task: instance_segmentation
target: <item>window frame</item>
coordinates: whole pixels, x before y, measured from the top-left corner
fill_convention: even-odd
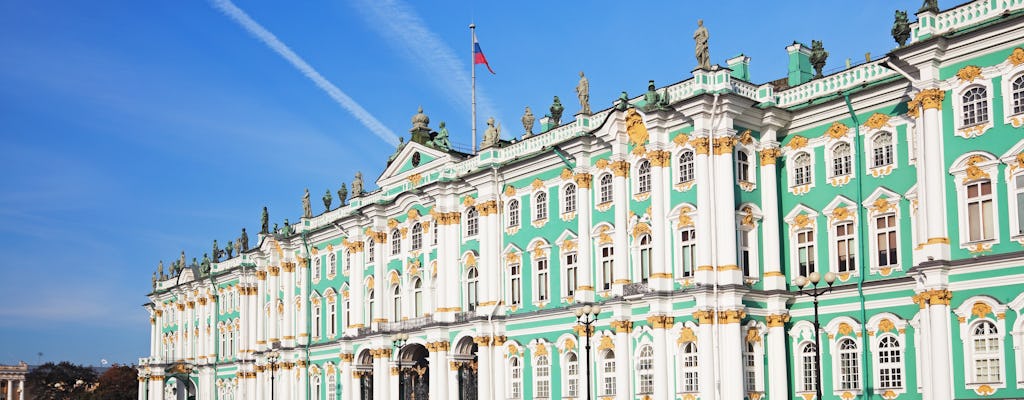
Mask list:
[[[552,365],[550,355],[539,355],[535,357],[532,369],[534,373],[534,399],[550,399],[552,391],[551,380]]]
[[[507,220],[506,228],[519,228],[521,225],[521,204],[518,198],[513,198],[508,201],[506,212],[506,222]]]
[[[636,163],[636,182],[635,180],[636,188],[635,195],[648,195],[652,192],[653,182],[650,160],[642,159]]]
[[[607,349],[599,354],[598,373],[600,377],[598,381],[598,385],[600,396],[615,396],[618,390],[617,373],[617,368],[614,350]]]
[[[390,255],[393,256],[399,256],[401,253],[401,247],[402,239],[400,230],[396,228],[391,231],[389,243],[391,248]]]
[[[475,206],[471,206],[466,209],[465,214],[465,234],[466,238],[472,238],[478,236],[479,232],[479,214]]]
[[[598,199],[598,205],[612,204],[614,200],[614,179],[611,173],[605,173],[600,175],[598,182],[599,182]]]
[[[678,388],[679,393],[699,393],[700,389],[700,359],[698,343],[693,341],[688,341],[682,343],[677,346],[677,367],[679,375],[678,378],[679,381]]]
[[[532,216],[532,221],[535,223],[539,223],[547,220],[549,216],[549,212],[548,207],[549,207],[547,191],[542,190],[535,193],[530,197],[533,201],[532,208],[533,209]]]
[[[422,250],[423,246],[423,240],[422,242],[423,232],[422,225],[413,221],[411,229],[411,251],[417,251]]]
[[[677,167],[675,171],[677,175],[676,180],[676,184],[687,184],[695,181],[696,174],[695,173],[695,163],[696,153],[691,149],[682,149],[676,157]]]
[[[835,143],[828,147],[828,175],[830,179],[851,177],[852,179],[856,161],[854,147],[849,139],[840,139]],[[847,154],[843,156],[838,151],[840,147],[845,148]],[[844,172],[838,169],[836,164],[843,164]],[[839,158],[845,156],[845,161]]]
[[[793,154],[790,172],[790,187],[793,188],[811,185],[814,181],[814,155],[809,151],[801,151]],[[807,160],[806,165],[801,162],[805,159]]]
[[[578,187],[573,183],[568,183],[562,187],[562,198],[561,202],[562,208],[562,214],[569,215],[577,211],[577,207]]]
[[[884,168],[890,166],[894,166],[898,164],[896,149],[897,136],[894,132],[887,130],[880,130],[870,136],[869,144],[871,149],[871,169]],[[878,142],[883,136],[888,136],[889,140],[887,144],[879,144]]]

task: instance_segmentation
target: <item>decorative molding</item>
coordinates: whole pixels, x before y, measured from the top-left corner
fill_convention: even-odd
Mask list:
[[[956,74],[957,77],[964,81],[971,82],[978,78],[983,78],[981,68],[977,66],[973,65],[967,65],[959,70]]]

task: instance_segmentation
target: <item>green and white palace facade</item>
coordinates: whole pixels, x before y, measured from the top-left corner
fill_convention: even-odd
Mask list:
[[[725,66],[694,70],[683,81],[648,92],[592,114],[576,114],[558,126],[545,118],[539,133],[465,154],[436,145],[425,114],[415,115],[413,135],[375,182],[376,190],[354,195],[348,204],[256,238],[251,249],[213,264],[208,274],[192,268],[157,282],[146,306],[152,327],[150,354],[140,362],[140,399],[154,400],[189,392],[201,399],[584,399],[589,385],[595,399],[814,400],[819,368],[823,397],[835,399],[1024,398],[1024,0],[984,0],[917,14],[908,43],[878,58],[814,79],[810,47],[797,43],[788,47],[789,75],[767,84],[749,83],[749,58],[735,57]],[[833,291],[820,297],[820,330],[815,331],[813,298],[799,294],[795,278],[813,273],[837,275]],[[594,302],[602,306],[589,338],[577,322],[576,309]],[[820,341],[820,363],[815,356],[815,335]],[[393,339],[408,335],[400,349]]]

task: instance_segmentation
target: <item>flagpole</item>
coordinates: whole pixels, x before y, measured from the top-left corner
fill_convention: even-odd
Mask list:
[[[476,155],[477,137],[477,128],[476,105],[475,82],[475,24],[471,23],[469,27],[471,31],[471,86],[472,96],[471,100],[472,116],[472,153]]]

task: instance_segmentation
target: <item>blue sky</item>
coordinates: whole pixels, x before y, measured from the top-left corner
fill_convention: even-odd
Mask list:
[[[303,188],[309,187],[315,200],[362,170],[371,182],[381,172],[396,135],[407,137],[412,115],[421,104],[435,126],[444,119],[456,143],[469,146],[469,22],[476,22],[480,43],[497,75],[478,69],[479,125],[491,114],[503,123],[506,138],[520,131],[519,117],[528,105],[538,117],[546,113],[553,95],[561,96],[568,115],[579,110],[573,90],[580,69],[589,75],[593,109],[607,108],[622,89],[639,96],[652,78],[661,86],[688,78],[694,65],[692,34],[700,17],[711,32],[711,62],[721,64],[741,52],[751,57],[752,80],[758,83],[786,76],[786,45],[820,38],[831,55],[826,70],[842,67],[845,59],[862,60],[866,51],[880,56],[895,46],[889,34],[894,8],[916,11],[921,1],[717,1],[712,8],[692,2],[497,2],[368,0],[283,2],[266,0],[73,2],[46,0],[0,0],[0,155],[5,163],[0,183],[0,363],[55,360],[132,363],[148,352],[149,323],[143,305],[157,261],[169,261],[184,248],[190,258],[209,251],[213,238],[225,243],[244,227],[257,232],[260,208],[269,205],[272,221],[299,219]],[[275,48],[262,41],[238,10],[279,40]],[[281,43],[297,58],[283,58]]]

